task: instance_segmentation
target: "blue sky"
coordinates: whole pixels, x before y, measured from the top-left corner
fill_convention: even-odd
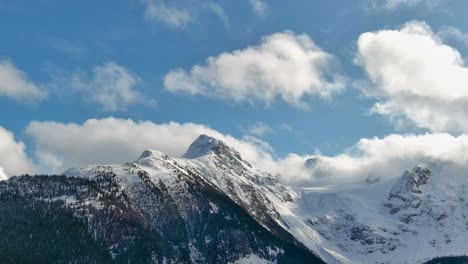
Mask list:
[[[22,80],[34,86],[23,95],[15,92],[0,92],[0,126],[14,135],[16,142],[24,142],[24,150],[32,163],[40,163],[41,138],[32,132],[26,132],[33,121],[81,125],[89,119],[130,119],[136,122],[147,120],[159,125],[170,122],[199,124],[239,139],[249,135],[273,147],[272,155],[279,158],[291,153],[303,155],[314,153],[318,150],[324,155],[334,156],[355,145],[361,138],[384,137],[391,134],[446,132],[458,135],[465,131],[462,125],[434,127],[413,121],[405,109],[393,113],[406,116],[404,122],[395,121],[395,115],[383,112],[370,114],[372,107],[381,99],[366,94],[358,83],[364,83],[370,89],[381,84],[371,78],[369,69],[355,61],[359,53],[357,41],[361,34],[381,30],[398,30],[411,20],[426,24],[442,42],[456,50],[464,59],[468,53],[468,19],[464,14],[468,7],[468,2],[460,0],[436,1],[427,0],[281,1],[266,0],[218,1],[211,0],[193,1],[131,0],[101,1],[0,1],[0,62],[5,63],[19,72]],[[275,34],[289,34],[295,42],[304,33],[316,46],[310,50],[330,55],[330,69],[322,69],[321,63],[313,69],[328,77],[319,77],[320,84],[306,87],[310,93],[299,94],[299,98],[307,107],[298,106],[298,102],[281,98],[295,84],[273,83],[279,92],[271,99],[264,99],[261,94],[246,92],[247,99],[235,99],[238,93],[216,87],[189,74],[194,65],[207,67],[207,58],[238,50],[242,53],[249,47],[260,47],[267,37]],[[177,69],[184,72],[191,82],[201,82],[195,93],[165,84],[165,78]],[[322,96],[322,86],[339,82],[333,78],[339,78],[341,87],[329,96]],[[120,86],[121,90],[115,91],[113,86]],[[289,71],[278,67],[279,72]]]

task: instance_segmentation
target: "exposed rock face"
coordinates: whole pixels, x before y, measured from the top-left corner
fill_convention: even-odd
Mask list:
[[[405,172],[392,188],[390,193],[389,198],[397,197],[403,200],[410,198],[409,196],[416,194],[422,194],[421,186],[426,185],[431,174],[430,170],[421,166],[417,166],[413,169]]]
[[[417,165],[414,169],[406,171],[401,177],[393,186],[389,194],[388,198],[389,202],[384,205],[389,208],[391,214],[395,214],[402,210],[410,208],[416,208],[420,207],[424,197],[423,193],[423,189],[428,182],[429,178],[431,175],[431,171],[428,169]]]

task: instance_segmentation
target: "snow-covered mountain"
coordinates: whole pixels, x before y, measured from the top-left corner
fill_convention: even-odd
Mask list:
[[[284,187],[271,175],[257,170],[241,158],[238,152],[228,147],[222,142],[206,136],[202,136],[190,146],[188,151],[179,162],[195,169],[209,181],[222,190],[267,228],[269,221],[274,220],[281,226],[328,263],[421,263],[439,256],[455,256],[468,254],[468,185],[468,175],[463,174],[463,170],[453,171],[454,164],[433,163],[425,166],[419,165],[405,172],[401,176],[386,180],[367,181],[342,188],[305,188],[293,189]]]
[[[5,203],[13,201],[25,205],[45,203],[44,208],[57,202],[68,213],[87,224],[82,227],[91,237],[81,237],[82,241],[98,241],[103,256],[124,261],[140,250],[149,262],[171,261],[176,262],[213,263],[234,262],[243,263],[322,263],[314,254],[327,263],[421,263],[440,256],[460,256],[468,253],[468,181],[463,172],[445,164],[418,165],[393,179],[366,181],[344,187],[287,188],[270,174],[259,170],[243,159],[238,152],[217,139],[202,135],[189,148],[182,158],[173,158],[157,151],[147,150],[135,161],[119,165],[93,165],[70,169],[61,176],[15,177],[0,183],[0,202]],[[144,242],[146,246],[141,249],[133,245]],[[143,234],[153,235],[153,240],[146,238]],[[10,212],[2,214],[8,221]],[[0,211],[0,223],[4,220]]]
[[[438,256],[462,256],[468,253],[468,189],[468,181],[465,176],[448,173],[441,164],[426,166],[419,165],[405,172],[401,176],[392,180],[373,182],[365,182],[351,186],[346,189],[332,189],[328,188],[308,190],[303,190],[301,196],[296,202],[299,209],[296,214],[309,224],[311,228],[318,232],[323,240],[322,246],[335,254],[336,262],[351,263],[422,263]]]
[[[201,136],[185,155],[192,158],[174,159],[158,151],[144,151],[138,160],[120,165],[94,165],[71,169],[59,176],[29,176],[13,177],[6,181],[0,181],[0,263],[7,263],[119,263],[324,263],[285,229],[272,203],[262,190],[270,189],[283,201],[291,198],[282,196],[286,189],[280,185],[269,175],[258,172],[242,159],[238,153],[217,140],[214,145],[202,146],[215,140]],[[239,177],[231,182],[229,178]]]

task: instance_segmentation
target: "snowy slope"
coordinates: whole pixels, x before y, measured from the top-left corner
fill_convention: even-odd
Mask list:
[[[293,204],[295,215],[317,232],[322,240],[322,247],[335,253],[336,261],[344,263],[422,263],[437,256],[464,255],[468,254],[468,202],[468,182],[466,176],[447,172],[442,164],[432,164],[429,168],[418,166],[405,172],[398,179],[370,184],[366,182],[342,189],[324,188],[303,189],[300,196]],[[300,236],[301,232],[295,235]]]

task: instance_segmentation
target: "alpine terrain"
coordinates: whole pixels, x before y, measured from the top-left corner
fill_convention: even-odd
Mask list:
[[[3,263],[33,262],[56,263],[423,263],[449,263],[467,260],[462,258],[439,258],[446,256],[462,256],[468,253],[468,183],[465,176],[441,163],[420,164],[389,180],[371,180],[341,188],[291,188],[283,186],[275,176],[257,169],[243,159],[238,152],[221,141],[202,134],[181,158],[174,158],[157,151],[147,150],[135,161],[119,165],[93,165],[69,169],[61,175],[19,176],[0,182],[0,258]]]

